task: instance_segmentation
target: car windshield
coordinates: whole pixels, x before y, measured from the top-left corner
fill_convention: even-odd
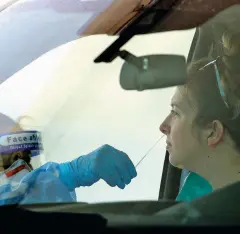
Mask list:
[[[42,41],[37,45],[33,43],[28,46],[24,37],[24,33],[10,45],[12,41],[8,39],[13,31],[19,25],[12,17],[8,18],[6,9],[0,14],[1,20],[1,33],[0,46],[2,51],[0,63],[2,80],[6,80],[0,86],[0,112],[15,120],[21,117],[21,126],[23,130],[35,130],[41,132],[44,150],[40,155],[32,158],[32,163],[34,170],[49,162],[64,163],[75,159],[80,156],[88,154],[103,145],[107,144],[127,153],[135,166],[146,155],[136,169],[138,174],[124,190],[109,186],[103,179],[90,186],[83,186],[76,188],[77,202],[104,202],[117,201],[158,200],[161,179],[166,150],[166,137],[158,140],[163,135],[158,128],[171,110],[170,103],[175,87],[141,92],[124,90],[120,87],[119,80],[120,71],[124,61],[119,58],[108,64],[104,63],[97,64],[92,61],[119,36],[96,35],[79,38],[75,35],[70,36],[64,41],[58,40],[60,31],[64,37],[65,32],[61,32],[62,23],[60,22],[56,33],[51,27],[45,29],[54,37],[54,41],[45,40],[42,34]],[[175,31],[136,36],[122,47],[136,56],[151,54],[172,54],[182,55],[187,58],[194,35],[195,29]],[[43,54],[35,53],[31,62],[25,61],[25,54],[30,55],[35,46],[44,50]],[[19,55],[20,48],[24,45],[24,53]],[[22,16],[24,18],[24,1],[21,1],[23,11]],[[75,23],[74,30],[79,31],[79,26]],[[86,12],[84,21],[90,19]],[[44,1],[37,7],[44,8]],[[39,15],[32,15],[33,22]],[[29,29],[30,28],[21,28],[22,32]],[[30,7],[32,1],[26,1]],[[75,14],[74,22],[78,20]],[[51,13],[46,11],[46,15]]]

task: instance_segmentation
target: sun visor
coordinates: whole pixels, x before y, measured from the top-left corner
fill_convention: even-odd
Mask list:
[[[103,11],[98,15],[95,18],[81,33],[80,36],[92,35],[97,34],[103,34],[114,35],[117,33],[136,17],[141,12],[144,7],[148,7],[153,1],[154,0],[136,0],[126,1],[123,0],[119,1],[114,1]]]
[[[231,12],[240,12],[235,9],[240,2],[240,0],[217,0],[203,0],[199,1],[185,0],[163,0],[157,2],[147,14],[138,22],[136,31],[143,33],[153,33],[166,31],[179,30],[183,30],[190,29],[201,26],[210,20],[213,21],[219,20],[221,18],[224,22],[228,20],[228,16],[231,15]],[[145,26],[149,26],[150,30],[142,30],[147,27]]]

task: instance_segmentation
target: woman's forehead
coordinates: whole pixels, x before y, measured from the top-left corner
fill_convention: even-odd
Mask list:
[[[176,104],[181,105],[179,104],[184,104],[184,99],[186,99],[182,96],[184,96],[184,91],[182,87],[177,87],[175,90],[174,95],[172,97],[171,102],[172,104]]]
[[[192,113],[193,109],[194,104],[191,99],[191,96],[189,92],[187,94],[186,88],[183,86],[179,86],[181,87],[177,87],[173,96],[171,100],[171,104],[180,107],[180,109],[185,110],[189,110],[190,108]]]

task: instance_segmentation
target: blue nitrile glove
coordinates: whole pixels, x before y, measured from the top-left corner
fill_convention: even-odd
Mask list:
[[[125,153],[114,148],[108,145],[104,145],[96,150],[84,156],[80,156],[80,157],[70,162],[59,164],[59,177],[66,186],[71,190],[81,186],[90,186],[98,181],[102,179],[109,185],[113,187],[117,186],[122,189],[124,189],[126,185],[130,183],[133,178],[137,176],[136,170],[133,164],[129,158]]]
[[[0,184],[0,205],[19,204],[49,203],[66,202],[77,202],[75,191],[70,191],[66,185],[58,178],[58,168],[59,164],[53,162],[49,162],[34,170],[28,171],[28,167],[20,171],[16,174],[6,179],[6,172],[14,170],[20,166],[27,165],[25,161],[20,159],[15,162],[5,171],[0,173],[0,179],[6,183]]]

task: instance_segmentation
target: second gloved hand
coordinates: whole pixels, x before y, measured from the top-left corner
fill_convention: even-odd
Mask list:
[[[113,187],[117,186],[122,189],[124,189],[126,185],[130,183],[133,178],[137,176],[136,170],[133,164],[128,155],[123,152],[116,149],[108,145],[105,145],[88,154],[80,157],[74,160],[69,163],[65,163],[61,164],[60,169],[60,178],[70,189],[74,189],[81,186],[90,186],[95,183],[99,180],[102,179],[109,185]],[[66,178],[62,176],[61,175],[65,174],[69,175]]]
[[[99,177],[99,178],[104,180],[108,185],[113,186],[111,187],[117,186],[122,189],[131,182],[131,180],[137,176],[137,173],[135,168],[132,162],[128,156],[127,154],[112,147],[108,145],[105,145],[86,156],[88,160],[91,160],[91,165],[90,167],[93,173]]]

